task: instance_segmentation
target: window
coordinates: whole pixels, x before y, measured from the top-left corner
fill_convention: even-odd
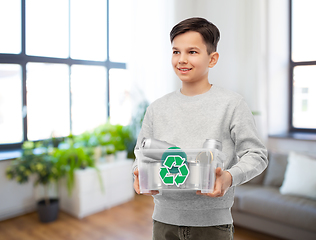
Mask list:
[[[71,132],[76,135],[106,122],[112,112],[115,118],[120,116],[117,111],[113,111],[109,106],[119,106],[126,104],[124,100],[125,89],[129,87],[127,82],[128,77],[124,55],[119,50],[110,46],[110,42],[117,45],[123,40],[115,41],[116,28],[120,23],[115,21],[116,14],[110,14],[109,8],[113,6],[113,10],[120,10],[121,5],[112,0],[56,0],[52,1],[32,0],[0,0],[0,30],[1,34],[0,43],[0,149],[19,148],[24,141],[29,140],[35,141],[55,137],[67,136]],[[121,96],[122,102],[117,101],[116,92]],[[110,97],[110,79],[112,83],[111,89],[113,93]],[[120,90],[121,83],[126,86]],[[124,80],[119,79],[124,76]]]
[[[316,8],[316,1],[312,0],[291,0],[290,9],[291,25],[290,48],[290,69],[291,93],[290,124],[292,132],[298,131],[307,132],[316,132],[316,44],[315,46],[316,38],[316,33],[315,29],[316,15],[313,13]]]

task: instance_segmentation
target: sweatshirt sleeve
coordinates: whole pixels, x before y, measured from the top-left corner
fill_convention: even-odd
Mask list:
[[[251,112],[244,99],[241,99],[239,103],[235,108],[232,117],[230,125],[230,129],[231,137],[235,144],[235,150],[237,155],[239,159],[238,163],[234,165],[231,169],[227,170],[232,176],[232,186],[236,186],[244,183],[250,180],[264,171],[267,166],[268,162],[267,157],[267,150],[259,138],[257,132],[253,116]]]
[[[153,115],[152,110],[150,105],[147,109],[143,120],[141,129],[137,139],[136,145],[134,149],[136,149],[140,147],[141,142],[144,137],[147,138],[152,138],[153,136],[153,130],[152,126],[153,124],[152,119]],[[137,159],[135,159],[135,160],[132,167],[132,173],[138,167],[137,164]]]

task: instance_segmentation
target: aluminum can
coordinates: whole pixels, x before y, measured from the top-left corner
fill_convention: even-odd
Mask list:
[[[176,146],[165,141],[161,141],[156,139],[150,138],[143,138],[143,139],[140,146],[141,149],[164,149],[166,150],[171,147],[175,147]],[[148,152],[144,151],[144,156],[155,159],[160,160],[163,154],[163,152],[162,151],[152,152]]]
[[[204,143],[203,144],[203,148],[216,149],[220,151],[222,150],[222,144],[219,140],[213,139],[206,139]]]
[[[176,146],[165,141],[163,141],[151,138],[143,138],[142,142],[141,143],[141,148],[144,149],[167,149],[171,147],[175,147]]]

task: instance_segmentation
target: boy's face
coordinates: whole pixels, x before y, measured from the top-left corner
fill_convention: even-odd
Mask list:
[[[208,72],[209,68],[214,66],[217,61],[217,57],[215,64],[213,57],[216,53],[218,58],[218,53],[214,52],[210,54],[207,53],[207,48],[202,37],[200,33],[192,31],[188,31],[175,37],[172,43],[172,48],[173,52],[172,59],[172,65],[175,72],[182,82],[192,83],[203,82],[208,82]]]

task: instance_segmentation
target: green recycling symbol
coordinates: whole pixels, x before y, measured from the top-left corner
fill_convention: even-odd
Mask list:
[[[170,155],[164,160],[163,165],[160,169],[160,173],[159,175],[161,179],[165,185],[172,185],[175,183],[178,187],[183,184],[186,180],[189,174],[189,170],[186,164],[185,163],[185,159],[178,155]],[[170,174],[169,170],[173,167],[178,167],[179,171],[180,172],[175,175]]]

